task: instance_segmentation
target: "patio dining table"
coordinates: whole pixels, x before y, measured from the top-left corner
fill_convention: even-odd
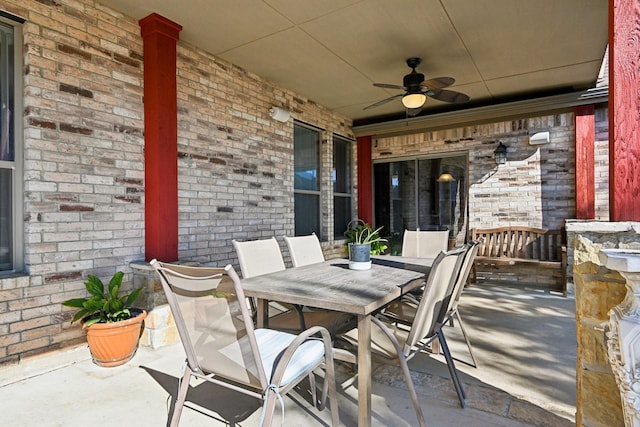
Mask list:
[[[349,270],[349,261],[345,259],[334,259],[319,263],[284,270],[242,280],[242,285],[246,296],[257,298],[258,305],[258,327],[264,327],[267,323],[265,316],[265,308],[269,300],[343,312],[357,315],[358,333],[357,365],[358,369],[358,426],[371,426],[371,315],[378,309],[424,283],[425,276],[430,269],[433,259],[407,258],[392,256],[372,257],[371,270]]]

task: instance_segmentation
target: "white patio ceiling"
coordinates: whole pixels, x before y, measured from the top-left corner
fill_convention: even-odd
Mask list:
[[[405,62],[408,57],[422,57],[424,62],[417,68],[427,79],[448,75],[457,79],[451,89],[465,93],[471,97],[470,103],[456,106],[429,98],[422,113],[437,112],[585,89],[595,85],[607,43],[607,0],[255,0],[101,0],[105,4],[137,19],[155,12],[183,26],[180,38],[262,77],[354,119],[378,120],[382,117],[405,114],[399,98],[375,109],[362,110],[367,105],[403,91],[373,87],[374,82],[402,85],[402,77],[410,71]]]

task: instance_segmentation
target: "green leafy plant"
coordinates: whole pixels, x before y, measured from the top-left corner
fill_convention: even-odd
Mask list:
[[[371,226],[361,219],[353,220],[348,224],[346,232],[344,233],[348,240],[347,244],[351,243],[360,244],[371,244],[371,254],[376,255],[383,254],[387,248],[387,240],[380,237],[379,233],[383,226],[373,230]]]
[[[131,306],[135,300],[139,297],[143,289],[142,287],[135,290],[130,294],[118,297],[124,274],[123,272],[117,272],[111,279],[106,290],[104,284],[98,277],[90,275],[85,283],[85,287],[90,296],[86,298],[74,298],[62,302],[62,305],[79,309],[72,319],[72,323],[81,319],[85,320],[84,325],[89,326],[96,323],[109,323],[129,319],[131,316]]]

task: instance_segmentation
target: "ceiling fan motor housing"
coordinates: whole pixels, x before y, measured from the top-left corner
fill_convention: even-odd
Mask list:
[[[409,74],[405,75],[403,79],[403,85],[406,89],[408,93],[421,93],[421,84],[424,80],[424,74],[420,73],[414,71]]]

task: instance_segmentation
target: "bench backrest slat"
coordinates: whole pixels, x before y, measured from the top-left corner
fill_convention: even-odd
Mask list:
[[[484,257],[501,258],[532,259],[544,261],[561,261],[562,253],[562,235],[560,230],[552,230],[522,226],[509,226],[493,228],[472,230],[472,239],[484,238],[484,242],[479,246],[478,256]]]

